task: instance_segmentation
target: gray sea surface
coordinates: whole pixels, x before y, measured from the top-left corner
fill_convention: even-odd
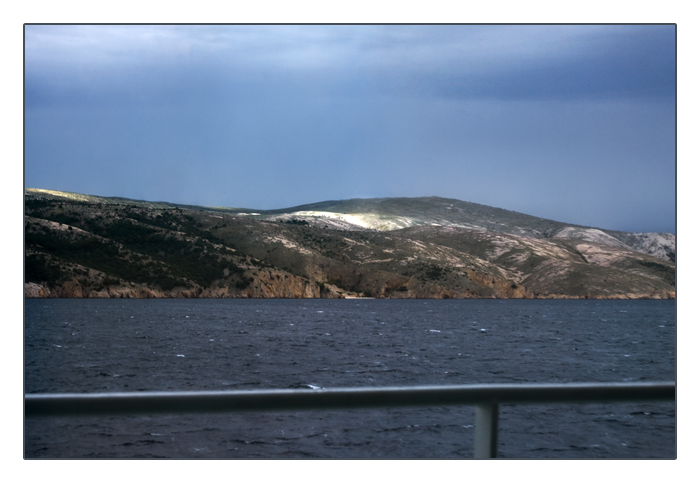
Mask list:
[[[26,299],[25,304],[25,393],[164,391],[369,387],[466,384],[670,381],[676,380],[676,306],[674,301],[521,300],[158,300]],[[469,459],[473,454],[474,412],[472,406],[261,413],[25,419],[24,458],[62,458],[353,459]],[[521,459],[676,458],[676,414],[674,402],[502,405],[499,424],[499,457]]]

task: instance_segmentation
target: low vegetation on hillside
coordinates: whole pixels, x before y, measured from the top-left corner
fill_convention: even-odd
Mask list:
[[[284,297],[481,298],[675,298],[675,264],[665,254],[675,255],[675,240],[655,247],[662,257],[645,254],[623,243],[621,239],[650,241],[632,234],[608,235],[593,229],[562,230],[569,225],[443,198],[391,200],[383,212],[380,203],[364,201],[364,210],[337,222],[351,210],[326,218],[316,213],[338,213],[340,201],[272,212],[232,209],[215,209],[32,190],[25,190],[25,296],[30,297]],[[381,220],[385,228],[364,226],[365,220]]]

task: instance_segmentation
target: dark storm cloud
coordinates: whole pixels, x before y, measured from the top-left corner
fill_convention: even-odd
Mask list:
[[[65,99],[68,103],[106,100],[139,100],[188,99],[219,95],[227,87],[247,88],[253,93],[288,89],[307,92],[322,84],[334,94],[375,91],[397,95],[431,94],[462,98],[535,99],[568,99],[673,96],[675,92],[675,31],[673,26],[417,26],[314,26],[304,27],[241,26],[231,30],[222,26],[172,27],[153,32],[153,28],[138,26],[111,27],[110,35],[92,40],[99,27],[85,27],[57,46],[50,42],[52,30],[28,42],[27,67],[27,98],[31,102]],[[34,29],[28,25],[28,38]],[[57,27],[53,35],[63,31]]]
[[[537,26],[538,36],[524,35],[534,28],[526,25],[495,28],[488,36],[477,38],[464,36],[465,44],[473,43],[485,52],[495,51],[486,58],[475,54],[447,56],[432,70],[418,68],[409,74],[409,84],[418,90],[452,98],[486,98],[510,100],[527,99],[535,100],[558,99],[613,99],[626,98],[671,97],[675,95],[675,29],[671,26],[654,27],[622,26],[606,30],[599,27],[571,26]],[[518,48],[523,43],[530,45],[531,40],[540,44],[537,50]],[[506,41],[509,48],[499,49]]]

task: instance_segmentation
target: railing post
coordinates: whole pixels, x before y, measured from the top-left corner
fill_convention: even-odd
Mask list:
[[[497,458],[498,428],[498,417],[499,409],[497,403],[489,403],[485,404],[476,404],[475,422],[474,458]]]

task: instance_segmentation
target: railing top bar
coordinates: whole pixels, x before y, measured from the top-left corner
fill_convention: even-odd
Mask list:
[[[282,389],[242,391],[146,392],[74,394],[25,394],[25,416],[55,415],[148,414],[155,413],[273,411],[324,409],[346,409],[382,407],[432,406],[525,403],[582,403],[616,401],[655,400],[675,400],[676,387],[674,382],[631,383],[503,384],[404,387],[315,389]]]
[[[208,396],[231,395],[254,395],[319,394],[355,394],[409,393],[448,392],[472,393],[492,392],[501,394],[503,391],[523,394],[544,391],[569,391],[614,390],[619,389],[630,390],[667,389],[671,388],[675,389],[675,382],[662,381],[661,382],[587,383],[552,383],[530,384],[479,384],[457,385],[410,386],[365,387],[302,389],[271,389],[249,390],[205,391],[148,391],[126,392],[80,393],[27,393],[25,398],[51,398],[74,397],[99,398],[112,397],[145,398],[155,396]]]

